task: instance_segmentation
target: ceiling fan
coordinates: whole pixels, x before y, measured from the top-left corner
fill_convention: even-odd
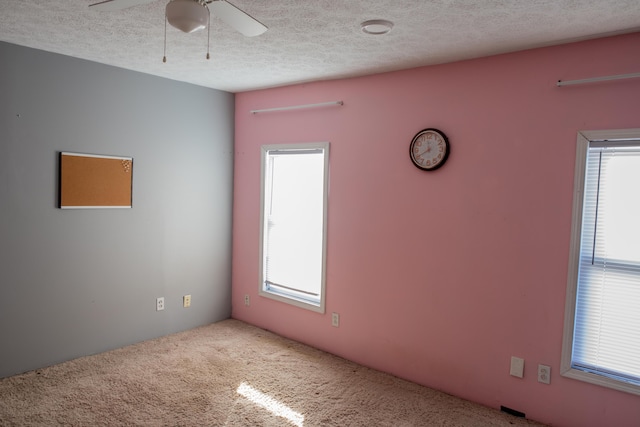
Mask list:
[[[203,29],[207,26],[209,9],[218,17],[239,32],[248,37],[258,36],[268,30],[265,25],[225,0],[170,0],[166,7],[166,15],[170,24],[184,32],[188,33]],[[105,0],[88,6],[94,10],[101,11],[112,11],[124,9],[139,5],[150,3],[157,0]],[[203,22],[205,15],[207,19]]]
[[[216,16],[239,32],[248,37],[253,37],[264,33],[269,28],[248,14],[225,0],[170,0],[166,7],[165,18],[172,26],[186,33],[191,33],[209,27],[210,17],[210,10]],[[150,3],[157,0],[106,0],[89,5],[92,10],[101,11],[112,11],[124,9],[139,5]],[[166,51],[166,23],[165,25],[165,53]],[[162,61],[166,63],[166,54]],[[207,51],[207,60],[210,56]]]

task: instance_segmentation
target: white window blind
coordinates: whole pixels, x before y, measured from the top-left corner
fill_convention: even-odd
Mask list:
[[[263,211],[261,294],[294,301],[303,305],[308,304],[323,311],[325,243],[326,192],[327,182],[326,175],[328,144],[299,144],[290,146],[263,146]]]
[[[638,141],[622,142],[592,142],[588,146],[585,170],[578,274],[571,362],[571,368],[640,387],[640,145]]]

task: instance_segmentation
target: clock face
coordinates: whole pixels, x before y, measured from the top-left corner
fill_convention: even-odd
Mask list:
[[[447,159],[449,154],[449,145],[447,137],[440,131],[436,129],[426,129],[419,132],[413,139],[410,145],[410,157],[415,166],[423,170],[431,171],[441,167]]]

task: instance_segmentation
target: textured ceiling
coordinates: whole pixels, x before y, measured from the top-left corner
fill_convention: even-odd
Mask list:
[[[88,7],[94,0],[0,0],[0,40],[231,92],[236,92],[318,80],[356,76],[447,62],[620,33],[640,31],[640,0],[287,0],[230,0],[233,4],[263,22],[270,29],[260,37],[246,38],[214,17],[211,26],[211,60],[206,60],[207,31],[185,34],[167,26],[167,63],[163,63],[164,8],[168,0],[156,0],[149,4],[112,12],[96,12]],[[388,19],[396,24],[388,35],[366,35],[360,29],[360,23],[371,19]]]

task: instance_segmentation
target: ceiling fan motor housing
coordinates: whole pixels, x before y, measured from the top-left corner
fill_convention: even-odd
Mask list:
[[[205,2],[197,0],[171,0],[166,7],[166,17],[169,23],[174,27],[186,33],[191,33],[206,28],[209,22],[209,11]]]

